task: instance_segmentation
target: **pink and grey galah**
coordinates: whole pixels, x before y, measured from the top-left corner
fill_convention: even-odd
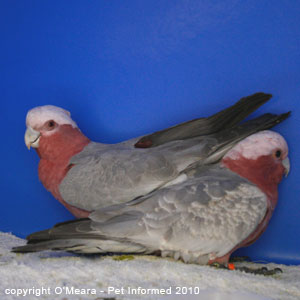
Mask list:
[[[147,194],[129,202],[115,205],[95,210],[86,218],[59,224],[50,229],[35,233],[27,237],[28,243],[24,246],[13,248],[14,252],[30,252],[46,250],[63,250],[79,253],[141,253],[146,254],[159,253],[163,256],[170,256],[188,263],[209,264],[216,263],[227,265],[232,252],[239,248],[252,244],[265,230],[277,203],[277,187],[283,176],[289,172],[288,146],[284,138],[276,132],[264,130],[246,137],[239,141],[225,153],[218,162],[206,164],[199,162],[194,163],[183,170],[177,180],[155,189]]]
[[[196,165],[208,166],[216,163],[235,145],[243,139],[252,134],[272,127],[288,117],[289,113],[279,115],[267,114],[255,119],[239,124],[242,120],[252,112],[271,98],[270,94],[258,93],[241,99],[235,104],[210,117],[193,120],[140,138],[136,138],[117,144],[105,144],[93,142],[82,133],[68,111],[58,107],[49,105],[33,108],[28,112],[26,120],[27,129],[25,135],[26,146],[35,148],[40,158],[38,170],[40,180],[47,189],[72,213],[77,217],[86,217],[92,212],[110,205],[124,203],[142,197],[147,197],[152,193],[165,187],[180,183],[185,184],[186,173]]]

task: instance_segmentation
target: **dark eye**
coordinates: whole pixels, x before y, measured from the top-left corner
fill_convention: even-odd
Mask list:
[[[47,122],[47,126],[49,130],[53,129],[54,128],[56,124],[55,121],[51,120]]]
[[[275,156],[278,158],[280,158],[282,153],[281,150],[277,150],[275,153]]]

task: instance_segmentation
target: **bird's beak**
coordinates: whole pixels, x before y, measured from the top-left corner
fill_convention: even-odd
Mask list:
[[[30,147],[37,148],[39,147],[40,132],[35,130],[29,126],[28,126],[26,131],[25,134],[25,143],[28,149],[30,150]]]
[[[287,177],[289,173],[290,169],[290,161],[288,157],[286,157],[282,162],[283,165],[285,169],[285,177]]]

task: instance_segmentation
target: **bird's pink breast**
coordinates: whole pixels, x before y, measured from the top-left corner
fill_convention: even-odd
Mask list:
[[[268,200],[268,204],[273,210],[277,204],[278,192],[278,185],[282,179],[284,172],[284,168],[280,162],[276,162],[271,156],[262,156],[254,160],[241,157],[239,159],[235,159],[226,158],[222,160],[223,165],[224,165],[232,171],[247,179],[251,182],[255,184],[263,192],[267,195]]]
[[[39,173],[39,177],[45,188],[51,192],[55,198],[59,200],[71,213],[77,217],[88,217],[89,212],[80,209],[70,205],[64,201],[59,191],[59,185],[66,175],[72,166],[69,162],[72,156],[80,152],[90,141],[90,140],[83,135],[78,129],[68,125],[62,125],[59,131],[49,136],[41,136],[39,147],[37,150],[40,160],[38,171]]]
[[[270,156],[262,156],[255,160],[248,159],[241,157],[235,160],[230,158],[226,158],[222,160],[223,165],[230,169],[232,171],[247,179],[258,187],[263,192],[264,192],[267,198],[267,211],[263,219],[251,234],[228,253],[224,256],[215,260],[208,262],[211,263],[215,261],[227,263],[231,253],[241,247],[249,246],[257,240],[266,229],[277,203],[278,197],[278,185],[282,178],[284,173],[284,169],[281,163],[276,161]]]

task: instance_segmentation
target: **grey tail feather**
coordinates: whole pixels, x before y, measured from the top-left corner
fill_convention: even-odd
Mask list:
[[[49,229],[33,233],[28,236],[26,245],[13,248],[11,252],[20,253],[37,252],[47,250],[55,250],[53,251],[61,250],[75,253],[88,254],[103,253],[101,254],[110,253],[152,253],[152,250],[148,250],[145,246],[132,242],[125,238],[119,238],[109,237],[102,235],[91,227],[92,220],[88,219],[79,219],[77,220],[60,223]]]
[[[47,240],[34,243],[29,243],[23,246],[15,247],[12,250],[12,252],[17,253],[26,253],[43,251],[48,250],[54,250],[54,251],[58,250],[62,250],[71,251],[72,248],[85,246],[84,245],[80,240],[70,240],[72,239],[66,240],[59,240],[53,239],[55,240]]]
[[[206,163],[215,163],[218,159],[222,158],[224,154],[236,144],[240,141],[249,136],[260,131],[267,130],[275,126],[280,123],[286,119],[290,116],[291,112],[287,112],[279,115],[273,114],[268,113],[254,119],[245,122],[241,124],[234,127],[223,130],[211,136],[215,137],[218,141],[216,146],[211,148],[207,160],[206,158]]]
[[[92,254],[97,253],[146,253],[147,249],[142,245],[131,242],[125,238],[118,238],[101,235],[100,231],[95,231],[91,226],[92,220],[87,218],[85,219],[81,219],[60,223],[49,229],[30,234],[27,238],[27,243],[26,245],[13,248],[11,252],[20,253],[37,252],[47,250],[61,250],[76,253]]]
[[[243,120],[254,111],[270,99],[273,95],[260,92],[240,99],[237,103],[209,117],[192,120],[169,128],[143,137],[135,144],[135,147],[140,148],[147,148],[157,146],[175,140],[181,140],[198,136],[212,134],[224,129],[234,126]]]
[[[79,240],[83,240],[88,239],[97,239],[94,234],[88,232],[93,230],[90,228],[91,220],[87,218],[83,218],[81,219],[68,221],[56,224],[53,228],[48,229],[36,232],[31,234],[26,237],[27,241],[27,244],[23,246],[13,248],[12,251],[18,253],[32,252],[45,250],[49,249],[56,250],[63,249],[69,246],[71,241],[73,246],[74,242],[76,246]],[[100,239],[101,235],[97,238]]]

